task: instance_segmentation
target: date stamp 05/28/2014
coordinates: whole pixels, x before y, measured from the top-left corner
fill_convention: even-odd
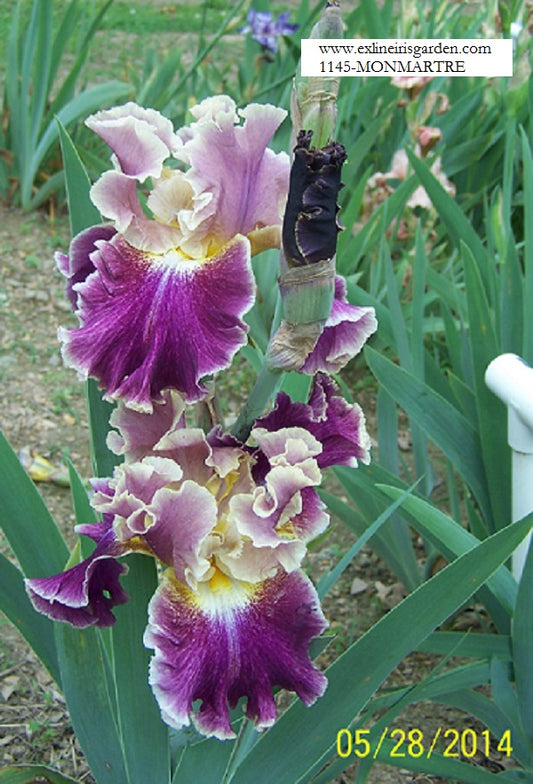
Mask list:
[[[512,753],[511,730],[505,730],[499,738],[493,738],[488,730],[477,731],[471,728],[460,729],[438,727],[430,733],[417,728],[407,729],[385,727],[379,736],[367,728],[351,730],[344,728],[337,731],[336,746],[337,754],[343,758],[353,756],[360,759],[369,758],[383,760],[387,758],[429,758],[434,754],[440,754],[444,757],[470,759],[480,754],[488,758],[492,749],[509,758]]]

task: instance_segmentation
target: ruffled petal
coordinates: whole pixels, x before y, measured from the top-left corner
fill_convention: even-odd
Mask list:
[[[327,320],[323,330],[313,350],[308,356],[301,368],[301,372],[311,375],[319,371],[330,373],[339,372],[347,363],[351,359],[358,354],[365,342],[377,328],[377,322],[374,309],[370,307],[362,307],[350,305],[346,298],[346,287],[343,278],[337,275],[335,283],[335,296],[330,315]]]
[[[83,628],[93,625],[104,627],[112,625],[116,619],[111,611],[112,607],[126,602],[129,598],[119,583],[119,576],[127,571],[127,566],[118,562],[115,557],[127,553],[126,549],[117,542],[111,529],[105,524],[100,524],[92,537],[98,540],[98,544],[91,556],[75,566],[58,575],[45,578],[32,578],[25,581],[26,589],[33,604],[38,611],[55,620],[65,621],[78,628]],[[83,526],[85,530],[94,526]],[[108,530],[104,534],[103,526]]]
[[[201,547],[209,533],[215,528],[217,521],[217,507],[215,499],[209,491],[190,480],[185,480],[178,489],[166,487],[157,492],[154,496],[150,508],[157,522],[146,533],[144,538],[154,553],[163,563],[171,564],[178,579],[194,587],[198,581],[206,579],[213,571],[210,561],[201,555]]]
[[[111,170],[104,173],[93,185],[90,192],[91,199],[103,217],[113,222],[116,230],[122,234],[128,243],[139,250],[155,253],[164,253],[170,251],[179,246],[183,239],[183,235],[177,225],[170,225],[158,220],[152,219],[145,214],[140,202],[137,189],[137,181],[118,171]]]
[[[124,455],[127,462],[134,462],[152,453],[164,451],[168,446],[168,436],[175,431],[185,426],[185,405],[183,399],[173,390],[168,390],[163,393],[161,401],[154,402],[152,413],[141,412],[130,409],[121,402],[117,406],[113,411],[110,418],[110,425],[118,430],[111,430],[107,437],[107,447],[117,455]]]
[[[99,112],[86,120],[86,125],[103,139],[113,151],[116,164],[122,173],[142,181],[148,177],[160,177],[163,161],[168,158],[176,144],[172,123],[156,110],[143,108],[132,102],[128,102],[124,105]]]
[[[177,252],[160,256],[139,252],[117,235],[111,242],[98,242],[98,251],[90,255],[96,269],[83,283],[77,285],[80,327],[72,330],[60,330],[65,361],[85,376],[94,376],[105,389],[107,399],[123,398],[127,406],[151,413],[153,404],[167,387],[176,389],[190,402],[201,398],[207,392],[200,378],[226,368],[238,349],[245,343],[247,327],[240,318],[253,304],[254,290],[248,240],[238,236],[215,256],[202,263],[184,260]]]
[[[346,465],[354,467],[361,461],[365,464],[369,464],[371,442],[366,427],[365,418],[362,410],[358,404],[348,404],[339,393],[338,386],[325,374],[319,372],[314,379],[308,403],[293,402],[287,394],[282,392],[278,393],[273,410],[267,415],[256,421],[256,428],[278,433],[289,424],[309,431],[322,445],[322,451],[315,457],[320,468],[336,465]],[[259,465],[265,465],[260,460]]]
[[[149,623],[144,637],[145,646],[156,651],[150,666],[150,682],[165,721],[176,729],[189,725],[191,717],[201,733],[222,739],[234,737],[228,707],[235,707],[241,696],[247,699],[246,715],[254,721],[258,730],[271,726],[276,717],[276,707],[271,688],[278,686],[294,692],[309,706],[326,690],[326,678],[309,659],[309,643],[327,627],[314,588],[302,573],[279,574],[259,585],[232,582],[219,573],[198,592],[192,592],[167,571],[149,606]],[[197,712],[192,708],[196,699],[203,701]]]
[[[91,500],[92,507],[98,512],[108,516],[112,519],[115,535],[120,542],[129,543],[134,539],[145,535],[158,522],[150,507],[156,493],[168,485],[175,485],[181,481],[183,473],[179,465],[169,458],[148,456],[139,461],[120,465],[115,469],[114,475],[108,486],[97,489]],[[141,548],[142,542],[136,541],[137,549]],[[145,552],[150,550],[145,546]]]
[[[186,176],[194,191],[193,205],[190,210],[182,210],[179,217],[180,227],[188,236],[181,247],[195,256],[198,241],[209,240],[219,244],[238,233],[248,235],[266,227],[281,226],[283,211],[288,190],[289,170],[289,157],[284,153],[276,154],[266,146],[286,115],[285,111],[271,105],[251,104],[237,113],[234,102],[226,96],[216,96],[205,100],[191,110],[197,121],[177,133],[183,145],[175,155],[191,166]],[[262,238],[278,241],[279,235],[266,232]],[[240,116],[245,121],[242,125],[237,124]],[[258,240],[260,246],[266,246]]]
[[[327,527],[329,520],[322,502],[315,503],[316,494],[313,488],[320,484],[322,477],[316,458],[322,449],[320,442],[303,427],[286,427],[276,431],[270,431],[264,428],[254,428],[250,436],[258,445],[256,453],[265,458],[264,471],[257,484],[248,491],[234,494],[229,503],[230,516],[245,543],[237,559],[232,552],[224,562],[234,576],[256,582],[270,575],[281,565],[288,573],[299,567],[306,551],[306,543],[313,539]]]
[[[98,490],[92,498],[92,506],[113,521],[114,533],[118,541],[131,549],[155,556],[160,561],[168,566],[172,566],[179,579],[195,587],[198,580],[209,579],[213,570],[210,561],[205,556],[206,546],[205,541],[217,524],[217,503],[213,494],[207,487],[184,477],[182,467],[172,458],[150,455],[137,462],[125,463],[117,467],[113,478],[108,485]],[[189,446],[202,464],[208,448],[206,443],[197,437],[201,431],[189,430]],[[184,463],[187,471],[187,450],[183,449]],[[202,443],[205,451],[201,451]]]

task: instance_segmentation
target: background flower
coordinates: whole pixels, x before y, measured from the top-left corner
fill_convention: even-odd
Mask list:
[[[261,11],[251,8],[247,17],[247,24],[240,28],[239,32],[244,33],[250,33],[253,39],[259,43],[266,49],[272,52],[276,52],[278,48],[278,38],[283,35],[290,35],[298,29],[298,25],[289,22],[290,12],[279,13],[276,18],[270,11]]]

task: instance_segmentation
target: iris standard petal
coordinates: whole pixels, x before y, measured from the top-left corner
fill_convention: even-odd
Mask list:
[[[196,244],[202,237],[220,244],[236,234],[252,235],[252,244],[258,252],[263,246],[259,235],[262,230],[270,242],[274,236],[269,228],[275,226],[280,229],[289,180],[289,157],[284,153],[275,153],[266,146],[286,115],[286,111],[271,105],[251,104],[237,113],[234,102],[226,96],[216,96],[204,100],[191,110],[197,121],[177,133],[184,146],[175,154],[191,167],[185,175],[194,192],[193,203],[190,210],[181,210],[178,221],[182,230],[190,235],[181,245],[186,252],[188,241]],[[279,245],[280,233],[275,234],[276,243],[264,246],[272,247]],[[245,122],[238,124],[240,116]]]
[[[183,239],[183,234],[176,225],[168,224],[163,221],[150,218],[143,209],[140,202],[136,180],[118,171],[112,170],[103,173],[99,179],[93,185],[90,192],[91,199],[103,217],[113,222],[117,231],[121,233],[129,244],[140,250],[155,253],[164,253],[180,246]],[[191,187],[185,186],[189,192]]]
[[[163,161],[169,156],[176,145],[175,135],[171,121],[154,109],[146,109],[132,102],[125,103],[125,105],[102,111],[90,116],[86,121],[86,125],[103,139],[113,151],[116,164],[123,173],[142,181],[149,177],[160,177]]]
[[[98,242],[98,250],[91,256],[96,270],[82,283],[77,284],[80,326],[73,330],[60,329],[65,362],[85,376],[94,376],[106,392],[106,399],[123,398],[127,405],[138,410],[152,412],[152,399],[160,399],[162,390],[175,388],[189,401],[197,400],[207,393],[201,379],[228,366],[237,350],[245,343],[247,327],[240,318],[253,304],[254,286],[248,239],[238,236],[215,256],[201,263],[184,259],[178,252],[160,255],[139,252],[117,235],[109,242]]]
[[[309,642],[325,629],[326,625],[315,590],[306,576],[299,572],[278,575],[258,585],[232,581],[218,572],[210,582],[199,586],[199,592],[193,592],[177,580],[171,572],[166,572],[159,588],[149,604],[149,622],[144,639],[145,645],[155,651],[150,667],[150,682],[165,721],[176,729],[188,725],[191,719],[204,735],[222,739],[234,737],[228,707],[234,708],[241,697],[247,699],[246,713],[259,730],[271,726],[276,717],[276,707],[272,691],[277,686],[294,692],[309,706],[325,691],[327,680],[309,659]],[[201,706],[195,711],[193,702],[202,700]]]

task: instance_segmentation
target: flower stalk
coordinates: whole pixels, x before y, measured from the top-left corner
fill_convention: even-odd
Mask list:
[[[279,295],[281,299],[282,322],[273,332],[265,355],[264,366],[232,431],[234,435],[246,440],[255,418],[261,413],[274,393],[281,386],[283,374],[291,370],[302,371],[306,360],[312,353],[332,311],[336,287],[335,260],[337,236],[342,227],[337,218],[338,210],[337,198],[341,185],[341,169],[346,157],[344,146],[332,141],[336,117],[336,100],[340,80],[327,77],[302,77],[296,74],[291,102],[294,146],[288,198],[283,220],[280,260]],[[330,0],[309,35],[313,38],[342,37],[343,26],[339,0]]]

